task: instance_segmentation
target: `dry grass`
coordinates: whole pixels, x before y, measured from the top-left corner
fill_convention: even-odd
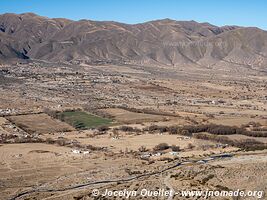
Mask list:
[[[155,115],[149,114],[140,113],[132,112],[122,109],[118,108],[109,108],[103,110],[115,118],[118,122],[125,123],[140,123],[154,121],[162,121],[164,118],[164,116]]]
[[[44,133],[61,132],[70,131],[74,130],[71,126],[58,120],[56,120],[52,118],[46,114],[34,114],[30,115],[21,115],[8,117],[8,121],[9,120],[25,131],[29,133],[40,133],[40,134]]]

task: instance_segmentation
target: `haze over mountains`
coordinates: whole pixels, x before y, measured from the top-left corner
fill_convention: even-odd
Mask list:
[[[198,23],[194,21],[178,21],[167,19],[152,21],[144,23],[131,25],[116,22],[106,21],[101,22],[88,20],[73,21],[68,19],[56,18],[52,19],[36,15],[32,13],[27,13],[23,14],[6,14],[0,15],[0,59],[5,61],[16,58],[25,59],[29,58],[53,61],[81,61],[89,63],[107,62],[110,63],[132,63],[144,65],[160,65],[183,66],[191,65],[209,67],[228,63],[235,65],[240,65],[254,69],[266,70],[267,58],[267,32],[257,28],[249,28],[234,26],[217,27],[208,23]]]

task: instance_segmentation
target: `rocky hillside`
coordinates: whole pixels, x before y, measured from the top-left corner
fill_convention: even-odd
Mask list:
[[[32,13],[18,14],[6,14],[0,15],[0,59],[5,60],[16,58],[28,59],[26,58],[54,61],[83,62],[92,63],[132,63],[144,65],[149,65],[153,64],[160,65],[183,66],[193,65],[206,67],[210,67],[227,63],[258,69],[266,69],[267,59],[267,32],[256,28],[248,28],[233,26],[218,27],[207,23],[198,23],[194,21],[177,21],[166,19],[131,25],[109,21],[96,21],[86,20],[74,21],[66,19],[56,18],[52,19],[36,15]]]

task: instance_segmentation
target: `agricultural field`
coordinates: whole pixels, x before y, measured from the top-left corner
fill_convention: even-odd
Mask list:
[[[99,127],[97,126],[110,125],[112,122],[112,120],[103,118],[86,112],[80,111],[66,111],[58,114],[58,118],[62,119],[64,121],[69,124],[78,129],[85,129]]]
[[[141,123],[157,121],[165,121],[163,120],[167,118],[163,115],[157,115],[142,113],[133,112],[118,108],[110,108],[101,110],[99,110],[107,113],[110,115],[115,118],[115,120],[123,124],[130,124]]]
[[[75,130],[71,126],[65,123],[58,120],[54,119],[47,115],[43,113],[41,114],[40,114],[20,115],[7,117],[8,120],[15,124],[15,125],[29,133],[34,133],[41,134],[46,133],[61,132],[65,132]]]

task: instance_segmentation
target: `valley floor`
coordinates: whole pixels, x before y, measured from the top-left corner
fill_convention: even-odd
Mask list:
[[[117,197],[92,196],[93,189],[98,189],[101,195],[106,190],[129,190],[134,191],[163,189],[176,191],[191,190],[221,190],[267,191],[267,151],[267,139],[266,135],[267,121],[266,76],[254,70],[246,69],[221,71],[217,69],[189,68],[173,68],[160,66],[148,67],[126,65],[122,66],[112,65],[93,66],[87,65],[75,65],[32,61],[28,63],[19,63],[12,65],[1,65],[0,70],[0,185],[1,199],[118,199],[124,199]],[[167,199],[197,199],[192,197],[183,197],[178,193]],[[166,197],[139,197],[136,199],[166,199]],[[241,199],[256,199],[248,196]],[[234,197],[220,199],[240,199]],[[208,199],[219,199],[217,196]]]

